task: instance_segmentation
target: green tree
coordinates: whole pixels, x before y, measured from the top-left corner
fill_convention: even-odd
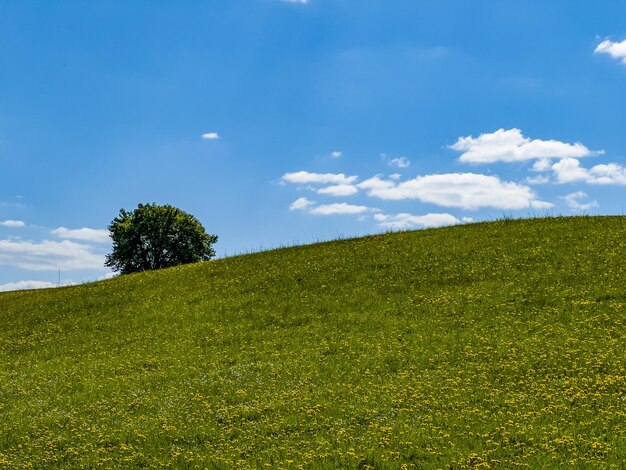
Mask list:
[[[108,227],[113,243],[113,251],[106,256],[105,265],[122,274],[151,270],[208,260],[216,255],[211,245],[217,242],[218,236],[207,234],[204,228],[195,217],[170,205],[141,204],[131,213],[122,208],[119,214]]]

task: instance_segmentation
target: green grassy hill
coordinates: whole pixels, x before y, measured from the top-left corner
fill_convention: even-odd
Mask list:
[[[0,294],[0,467],[113,467],[170,466],[178,468],[385,468],[621,466],[626,459],[626,217],[594,217],[503,221],[367,237],[270,251],[62,289]]]

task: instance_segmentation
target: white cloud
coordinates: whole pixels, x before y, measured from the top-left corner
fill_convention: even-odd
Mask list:
[[[552,163],[550,159],[544,158],[535,161],[530,171],[541,173],[535,176],[530,176],[526,178],[526,183],[535,185],[538,184],[543,184],[548,183],[550,179],[548,175],[543,173],[551,169]]]
[[[388,163],[388,165],[393,166],[400,168],[406,168],[410,166],[410,161],[407,157],[403,156],[391,159]]]
[[[531,170],[537,172],[542,172],[550,169],[551,165],[552,164],[550,159],[545,158],[543,159],[536,160],[531,169]]]
[[[483,134],[476,138],[470,136],[458,138],[457,142],[448,147],[462,153],[458,160],[467,163],[481,163],[512,162],[536,159],[563,158],[573,157],[578,158],[603,154],[603,151],[592,151],[579,142],[571,144],[553,140],[532,140],[524,136],[520,129],[515,128],[508,130],[500,129],[493,133]]]
[[[303,4],[308,4],[309,2],[309,0],[280,0],[286,3]]]
[[[328,173],[323,174],[304,171],[299,171],[297,172],[286,173],[282,176],[281,181],[290,183],[301,184],[326,184],[347,185],[351,184],[359,178],[356,176],[347,176],[342,173],[338,174]]]
[[[114,272],[110,271],[98,277],[97,280],[98,281],[106,280],[114,278],[119,276],[121,274]]]
[[[4,284],[0,285],[0,292],[32,289],[53,288],[58,285],[50,282],[29,280],[27,281],[21,281],[9,283]]]
[[[626,64],[626,40],[619,42],[614,42],[607,39],[601,42],[596,48],[594,52],[596,54],[604,53],[609,55],[614,58],[622,61],[622,63]]]
[[[587,210],[591,208],[598,207],[598,203],[594,200],[590,202],[589,197],[584,191],[578,191],[562,197],[567,206],[574,211],[583,211]]]
[[[544,175],[539,175],[532,177],[527,177],[525,181],[529,184],[535,185],[540,184],[544,184],[549,182],[549,177]]]
[[[0,201],[0,207],[10,207],[23,208],[27,207],[26,204],[18,202],[12,202]]]
[[[552,165],[552,167],[558,183],[564,183],[585,180],[588,174],[586,170],[580,166],[580,161],[572,158],[566,158],[568,159],[563,159]]]
[[[316,215],[338,215],[357,214],[361,214],[366,212],[370,210],[367,206],[355,205],[350,204],[343,202],[345,203],[338,203],[318,206],[310,210],[310,213]]]
[[[401,213],[393,215],[381,214],[375,214],[374,217],[381,227],[396,229],[403,229],[415,227],[420,227],[427,228],[454,225],[462,222],[459,219],[448,213],[431,213],[424,215],[418,216],[407,213]]]
[[[215,140],[220,138],[219,134],[216,132],[208,132],[210,133],[205,133],[201,135],[202,139],[207,140]]]
[[[335,196],[347,196],[355,194],[359,191],[354,185],[347,185],[343,184],[341,185],[335,185],[322,188],[316,191],[320,194],[325,194]]]
[[[65,270],[80,269],[102,269],[104,264],[104,256],[92,252],[92,246],[73,242],[66,240],[59,242],[45,240],[38,243],[27,241],[0,240],[0,265],[6,265],[28,270],[52,270],[61,269]]]
[[[72,239],[96,242],[97,243],[107,243],[111,242],[109,231],[104,229],[94,229],[88,228],[74,229],[70,229],[63,227],[59,227],[59,228],[52,230],[51,233],[63,239]]]
[[[394,181],[382,180],[381,175],[377,175],[364,181],[356,185],[358,189],[370,190],[385,189],[394,187],[396,183]]]
[[[16,220],[3,220],[5,221],[0,221],[0,226],[14,228],[20,228],[25,227],[26,224],[22,221]]]
[[[289,208],[291,210],[297,210],[308,211],[308,213],[316,215],[354,215],[363,214],[369,211],[378,211],[365,206],[348,204],[344,202],[340,203],[321,205],[316,206],[317,202],[309,200],[305,197],[301,197],[292,203]]]
[[[292,203],[289,207],[290,210],[304,210],[313,205],[315,205],[315,202],[310,200],[305,197],[301,197]]]
[[[331,157],[334,158],[339,158],[343,156],[343,153],[340,151],[332,151],[330,154]]]
[[[530,207],[533,209],[541,210],[542,209],[549,209],[555,206],[554,205],[554,204],[550,202],[542,201],[538,200],[534,200],[530,202]]]
[[[421,176],[401,183],[385,180],[375,177],[360,184],[368,183],[370,196],[388,200],[396,200],[415,199],[426,203],[430,203],[445,207],[455,207],[467,209],[478,209],[484,207],[490,207],[498,209],[518,209],[529,208],[535,199],[535,195],[529,187],[512,182],[501,181],[498,177],[471,173],[452,173]]]
[[[77,284],[73,281],[65,281],[60,285],[52,282],[31,280],[27,280],[25,281],[21,281],[8,283],[0,285],[0,292],[36,289],[53,288],[73,285]]]
[[[552,169],[558,183],[565,183],[581,181],[585,182],[589,184],[606,185],[612,184],[619,185],[626,185],[626,168],[618,164],[613,163],[596,165],[589,169],[582,167],[579,161],[570,157],[569,159],[564,159],[552,165]]]
[[[593,166],[589,171],[590,177],[587,181],[592,184],[611,184],[626,185],[626,168],[620,165],[613,163],[601,164]]]
[[[389,178],[393,180],[397,180],[401,178],[402,175],[399,173],[396,173],[389,175]]]

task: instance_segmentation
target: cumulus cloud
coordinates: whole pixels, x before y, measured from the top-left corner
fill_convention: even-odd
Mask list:
[[[281,181],[284,182],[298,184],[326,184],[345,185],[349,185],[356,181],[359,177],[355,176],[347,176],[342,173],[337,174],[329,173],[319,174],[321,173],[313,173],[305,171],[294,172],[286,173],[281,177]]]
[[[430,203],[445,207],[455,207],[472,210],[487,207],[499,209],[521,209],[531,207],[531,203],[536,200],[536,196],[529,187],[512,182],[501,181],[498,177],[471,173],[450,173],[421,176],[400,183],[375,177],[365,181],[361,185],[367,184],[368,195],[382,199],[391,200],[415,199],[425,203]]]
[[[335,196],[347,196],[355,194],[359,191],[354,185],[348,185],[342,184],[340,185],[335,185],[322,188],[316,191],[320,194],[330,195]]]
[[[618,164],[612,163],[607,164],[601,164],[593,166],[589,171],[589,175],[587,182],[594,184],[606,185],[611,184],[626,185],[626,168]]]
[[[310,213],[316,215],[343,215],[362,214],[369,211],[371,209],[365,206],[359,205],[354,205],[343,202],[344,203],[339,203],[323,205],[320,205],[310,210]]]
[[[45,281],[29,280],[21,281],[8,283],[0,285],[0,292],[14,291],[21,290],[39,289],[48,288],[53,288],[72,285],[77,284],[73,281],[67,281],[61,284],[61,285],[50,282]]]
[[[622,61],[622,63],[626,64],[626,40],[619,42],[614,42],[608,39],[601,42],[596,48],[594,52],[596,54],[607,54],[614,58]]]
[[[59,242],[45,240],[37,243],[29,241],[0,240],[0,265],[6,265],[28,270],[54,270],[61,269],[65,270],[80,269],[102,269],[104,264],[104,256],[92,252],[92,246],[73,242],[66,240]]]
[[[568,207],[574,211],[584,211],[598,206],[598,202],[594,200],[590,200],[588,195],[582,191],[578,191],[569,194],[561,198],[565,202]]]
[[[343,156],[343,153],[340,151],[332,151],[330,154],[331,157],[334,158],[339,158]]]
[[[59,228],[52,230],[51,233],[63,239],[72,239],[88,241],[99,243],[107,243],[111,242],[109,231],[104,229],[94,229],[88,228],[74,229],[70,229],[63,227],[59,227]]]
[[[289,207],[290,210],[304,210],[315,204],[315,202],[310,200],[305,197],[301,197],[292,203]]]
[[[535,159],[564,158],[578,158],[603,154],[603,151],[592,151],[579,142],[571,144],[553,140],[542,140],[538,139],[532,140],[524,136],[520,129],[513,128],[508,130],[500,129],[492,133],[482,134],[476,138],[470,136],[458,138],[457,142],[448,147],[462,153],[458,160],[467,163],[486,163],[523,161]]]
[[[404,229],[417,227],[424,228],[438,227],[443,226],[459,224],[462,221],[448,213],[431,213],[424,215],[418,216],[407,213],[403,213],[391,215],[379,213],[374,215],[374,219],[378,222],[381,227],[396,229]]]
[[[202,134],[202,139],[207,140],[216,140],[220,138],[219,134],[216,132],[210,132]]]
[[[22,221],[16,220],[3,220],[5,221],[0,221],[0,226],[12,228],[20,228],[25,227],[26,224]]]
[[[596,165],[588,169],[581,166],[577,159],[567,158],[553,164],[551,168],[558,183],[568,183],[581,181],[589,184],[606,185],[614,184],[617,185],[626,185],[626,168],[621,165],[613,163]]]
[[[390,166],[394,166],[400,168],[406,168],[410,166],[410,160],[406,157],[404,156],[403,156],[391,159],[388,163]]]
[[[551,166],[558,183],[564,183],[585,180],[588,174],[587,170],[580,166],[580,163],[577,159],[570,158],[566,159],[563,159]]]

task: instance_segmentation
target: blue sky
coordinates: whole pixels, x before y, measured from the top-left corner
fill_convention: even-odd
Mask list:
[[[245,0],[161,2],[0,1],[0,290],[44,286],[60,280],[82,282],[107,276],[102,258],[111,248],[105,229],[121,208],[132,209],[142,202],[170,203],[196,216],[209,232],[220,236],[216,251],[222,256],[290,244],[397,229],[418,228],[513,216],[623,213],[626,200],[626,45],[626,2],[456,1]]]

